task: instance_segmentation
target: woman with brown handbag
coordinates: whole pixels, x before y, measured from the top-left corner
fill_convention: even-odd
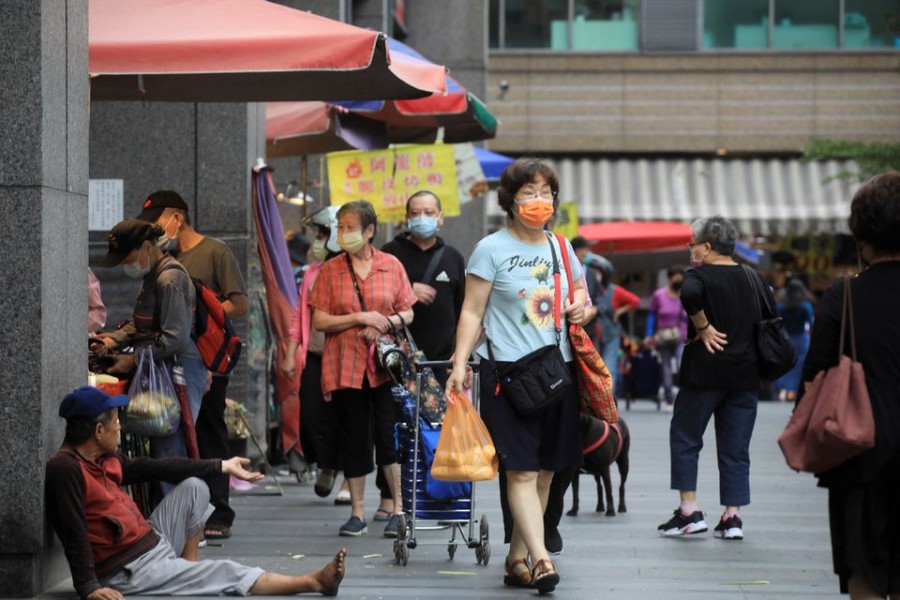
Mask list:
[[[897,310],[900,287],[900,173],[890,172],[870,180],[858,190],[852,202],[849,226],[859,248],[859,256],[866,269],[850,281],[852,300],[851,318],[856,331],[856,352],[863,369],[875,420],[875,447],[832,469],[818,474],[819,485],[829,489],[829,510],[834,568],[842,593],[849,593],[852,599],[900,598],[900,438],[900,344],[900,314]],[[803,368],[803,381],[811,382],[816,374],[836,365],[841,354],[851,355],[851,340],[847,338],[844,349],[839,347],[844,283],[843,277],[828,289],[820,302],[813,327],[809,352]],[[797,405],[805,401],[801,394]]]

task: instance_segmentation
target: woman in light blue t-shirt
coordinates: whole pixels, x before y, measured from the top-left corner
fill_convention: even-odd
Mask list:
[[[453,367],[446,390],[462,390],[467,360],[483,329],[490,342],[493,357],[501,367],[545,346],[559,344],[563,357],[571,369],[572,382],[576,381],[571,348],[566,333],[568,323],[581,324],[584,318],[585,289],[579,261],[567,241],[561,248],[555,236],[551,242],[545,228],[558,206],[558,177],[549,166],[535,158],[521,158],[508,167],[501,177],[498,192],[499,204],[507,214],[507,227],[481,240],[468,262],[464,303],[458,325]],[[536,416],[524,417],[516,412],[498,385],[494,368],[481,368],[481,412],[507,474],[507,495],[514,522],[504,584],[517,587],[536,587],[540,593],[552,592],[559,580],[544,543],[543,515],[553,474],[582,464],[577,392],[573,384],[570,396]],[[563,299],[562,332],[558,342],[554,322],[554,287],[552,242],[561,274],[560,293]],[[561,252],[568,253],[574,288],[574,303],[567,301],[568,284]],[[485,341],[476,350],[485,365],[490,365]]]

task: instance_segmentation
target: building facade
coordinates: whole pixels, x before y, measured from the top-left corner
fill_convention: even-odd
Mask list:
[[[563,174],[563,194],[570,189],[588,221],[626,218],[690,220],[713,208],[746,224],[745,234],[777,232],[784,227],[824,231],[840,230],[849,209],[848,185],[824,182],[844,165],[812,165],[798,160],[803,148],[814,139],[848,139],[866,142],[900,142],[900,7],[890,0],[566,0],[534,2],[490,0],[489,106],[502,121],[501,133],[489,144],[492,150],[517,154],[534,153],[552,156]],[[619,183],[610,189],[610,176]],[[616,211],[603,207],[615,202]]]

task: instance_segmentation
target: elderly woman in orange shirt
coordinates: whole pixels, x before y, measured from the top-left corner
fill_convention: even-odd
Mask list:
[[[393,499],[393,513],[383,532],[386,537],[396,537],[402,505],[399,466],[392,436],[398,413],[391,393],[388,374],[374,364],[373,346],[380,335],[413,320],[412,306],[417,300],[401,263],[391,255],[378,251],[372,244],[376,229],[376,213],[369,202],[358,200],[343,205],[338,212],[338,244],[344,253],[324,263],[309,302],[313,310],[312,326],[326,334],[322,361],[322,390],[326,400],[333,402],[339,429],[342,468],[350,486],[352,510],[350,518],[340,529],[341,536],[360,536],[367,532],[364,502],[365,476],[375,470],[372,461],[372,440],[375,447],[375,461],[384,471]]]

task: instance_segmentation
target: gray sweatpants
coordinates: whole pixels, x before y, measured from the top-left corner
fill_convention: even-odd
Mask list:
[[[196,478],[189,478],[174,488],[153,512],[148,521],[161,539],[155,547],[125,566],[124,570],[103,582],[104,586],[112,588],[124,594],[173,596],[177,595],[212,596],[225,594],[246,596],[264,571],[259,568],[245,566],[231,560],[205,560],[194,562],[180,558],[187,540],[198,532],[214,509],[209,502],[209,492],[206,482]]]

